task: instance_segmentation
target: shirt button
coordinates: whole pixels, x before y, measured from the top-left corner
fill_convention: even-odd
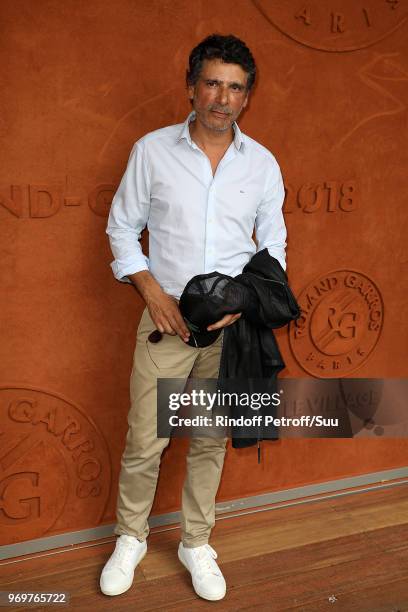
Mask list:
[[[212,224],[213,220],[212,218],[210,219],[208,219],[208,223],[211,224]]]

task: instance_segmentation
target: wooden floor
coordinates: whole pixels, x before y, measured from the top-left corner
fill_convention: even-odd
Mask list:
[[[319,612],[329,610],[333,612],[408,612],[408,484],[393,487],[260,512],[217,521],[211,543],[217,551],[228,589],[225,599],[219,602],[207,602],[197,597],[191,587],[190,576],[177,559],[178,529],[152,533],[149,538],[147,555],[137,569],[133,586],[127,593],[116,597],[107,597],[101,594],[98,587],[99,574],[113,547],[113,542],[49,553],[29,559],[2,563],[0,567],[1,590],[68,591],[71,595],[71,604],[60,609],[88,610],[141,611],[156,610],[188,612],[198,610],[234,611],[238,610]],[[9,610],[55,610],[57,606],[37,607],[11,607]]]

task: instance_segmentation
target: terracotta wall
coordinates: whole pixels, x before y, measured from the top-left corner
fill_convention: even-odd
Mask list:
[[[283,377],[406,377],[407,321],[403,314],[407,287],[406,201],[408,46],[403,2],[396,0],[286,0],[192,0],[88,0],[2,0],[1,9],[2,79],[0,125],[3,160],[0,168],[1,288],[0,537],[3,544],[113,522],[120,459],[127,429],[128,383],[142,302],[135,290],[114,280],[109,265],[112,259],[105,230],[108,210],[134,141],[150,130],[183,120],[190,109],[183,83],[188,52],[202,38],[211,32],[235,33],[251,46],[259,66],[259,82],[240,124],[243,130],[270,148],[280,162],[287,189],[285,214],[288,230],[288,274],[305,314],[298,327],[276,333],[287,365]],[[377,439],[366,440],[283,440],[265,445],[263,463],[257,466],[255,449],[229,450],[218,499],[224,500],[408,464],[408,445],[405,439]],[[175,439],[164,454],[155,514],[179,509],[187,442]],[[332,335],[321,339],[330,316]],[[350,274],[364,284],[349,285]],[[370,288],[371,302],[360,288]]]

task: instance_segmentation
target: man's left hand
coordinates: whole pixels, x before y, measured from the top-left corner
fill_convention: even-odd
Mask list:
[[[226,315],[221,319],[213,324],[209,325],[207,328],[208,331],[211,331],[225,327],[229,325],[232,325],[236,320],[240,318],[242,313],[237,313],[235,314],[228,314]]]

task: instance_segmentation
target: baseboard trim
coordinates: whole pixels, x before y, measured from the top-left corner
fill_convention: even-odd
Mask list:
[[[386,488],[407,483],[408,475],[408,466],[371,473],[292,488],[233,500],[216,503],[216,520],[250,513],[259,512],[296,504],[316,502],[321,499],[361,493],[369,490]],[[29,540],[0,547],[0,560],[5,560],[59,548],[68,547],[86,542],[91,542],[113,537],[114,523],[97,527]],[[159,528],[174,525],[175,530],[180,522],[180,511],[149,517],[149,524],[151,528]]]

